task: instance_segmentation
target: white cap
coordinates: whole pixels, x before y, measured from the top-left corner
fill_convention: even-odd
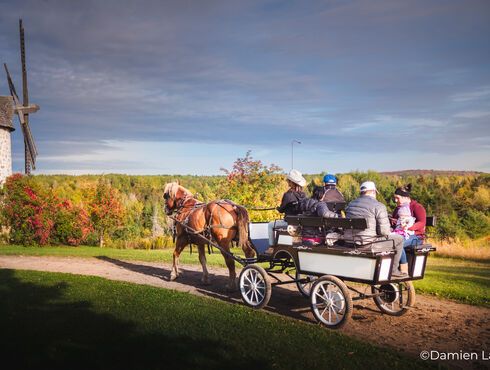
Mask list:
[[[379,193],[374,182],[370,181],[365,181],[367,182],[363,182],[360,187],[360,191],[363,192],[371,190],[375,190],[378,194]]]
[[[294,183],[302,187],[306,185],[306,181],[300,172],[294,169],[292,169],[289,173],[289,174],[285,176],[288,179]]]

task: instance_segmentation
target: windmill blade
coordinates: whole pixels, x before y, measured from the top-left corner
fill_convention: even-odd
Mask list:
[[[22,129],[24,136],[26,169],[26,173],[30,174],[30,164],[34,170],[35,168],[35,162],[38,152],[34,142],[32,134],[29,125],[29,115],[26,110],[22,110],[18,115],[23,117],[23,123],[21,122]],[[21,54],[22,73],[23,95],[23,106],[28,108],[29,104],[28,97],[27,80],[27,76],[25,56],[25,52],[24,29],[22,23],[22,19],[19,19],[20,42]]]
[[[24,135],[26,139],[27,144],[31,153],[30,153],[32,158],[35,160],[35,158],[38,154],[37,148],[36,148],[32,134],[30,128],[28,124],[24,124],[25,128],[25,132]]]
[[[31,158],[31,161],[34,166],[36,156],[38,155],[38,152],[34,142],[32,134],[30,128],[25,119],[28,115],[23,113],[22,109],[16,109],[16,113],[18,114],[19,120],[21,124],[21,128],[24,136],[26,138],[25,143],[29,150],[29,154]],[[7,67],[6,63],[4,63],[4,67],[6,72],[10,91],[13,97],[16,108],[20,108],[21,104],[18,97],[13,83]]]
[[[13,83],[10,76],[6,63],[4,63],[4,68],[6,72],[9,88],[10,92],[14,99],[14,103],[17,105],[20,105],[20,103]]]
[[[24,29],[22,25],[22,19],[19,19],[20,39],[21,54],[22,72],[23,94],[23,105],[26,106],[28,105],[28,99],[27,78],[26,66],[25,57],[25,48],[24,33]]]

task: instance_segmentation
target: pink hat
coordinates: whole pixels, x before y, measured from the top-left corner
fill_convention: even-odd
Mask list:
[[[411,212],[410,210],[409,203],[407,202],[401,205],[398,211],[398,215],[401,216],[411,216]]]

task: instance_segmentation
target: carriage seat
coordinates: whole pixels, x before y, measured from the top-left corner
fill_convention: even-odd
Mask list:
[[[305,216],[298,215],[300,216],[287,216],[285,220],[289,225],[313,227],[320,227],[326,230],[330,230],[334,229],[339,230],[363,230],[367,228],[367,221],[363,218],[328,218]],[[393,242],[389,240],[383,240],[383,238],[363,238],[355,235],[352,239],[348,240],[342,237],[332,243],[328,243],[328,233],[326,236],[326,243],[322,247],[332,248],[337,249],[342,248],[346,248],[369,251],[384,252],[388,252],[393,250]]]

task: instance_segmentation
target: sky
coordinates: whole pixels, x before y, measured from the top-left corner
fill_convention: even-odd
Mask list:
[[[421,169],[490,171],[490,1],[462,0],[270,1],[197,0],[145,1],[0,0],[0,63],[6,63],[20,96],[21,84],[18,19],[22,18],[25,31],[29,102],[40,105],[40,110],[30,116],[30,125],[39,153],[35,174],[76,174],[99,173],[214,175],[232,167],[235,160],[249,152],[266,165],[275,164],[288,171],[293,167],[304,173]],[[16,117],[12,134],[13,172],[24,171],[24,152],[22,132]],[[0,95],[10,95],[2,67],[0,74]]]

